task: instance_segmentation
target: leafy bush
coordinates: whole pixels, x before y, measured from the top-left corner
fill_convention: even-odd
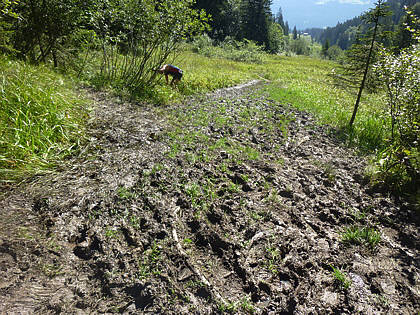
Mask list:
[[[344,56],[344,53],[342,49],[337,45],[334,45],[329,47],[326,53],[326,56],[331,60],[338,61],[340,62]]]
[[[123,0],[110,2],[105,5],[98,4],[97,9],[93,17],[96,32],[100,39],[103,56],[100,72],[102,79],[97,78],[98,82],[107,82],[120,90],[126,90],[137,95],[142,88],[153,86],[156,82],[157,74],[154,70],[175,57],[178,47],[182,41],[193,34],[199,33],[206,28],[206,17],[204,12],[200,12],[192,8],[194,0],[169,0],[165,1],[151,0]]]
[[[268,46],[267,48],[269,52],[273,53],[277,53],[284,49],[285,44],[284,41],[284,37],[283,30],[279,24],[275,23],[270,23],[268,31]]]
[[[394,55],[390,49],[382,49],[380,52],[380,59],[375,68],[376,72],[384,83],[386,87],[389,116],[391,117],[391,135],[390,144],[387,149],[382,152],[379,157],[379,164],[381,171],[383,177],[398,187],[408,182],[414,184],[412,187],[418,187],[420,176],[420,154],[419,150],[420,132],[420,57],[420,29],[409,29],[414,35],[416,42],[410,47],[402,50],[398,55]],[[415,18],[417,22],[412,24],[419,26],[419,19]]]
[[[222,58],[235,61],[241,62],[245,62],[261,64],[264,59],[264,55],[263,48],[252,41],[247,40],[241,41],[237,41],[228,36],[223,42],[222,41],[219,45],[215,46],[211,40],[207,35],[204,35],[194,40],[193,45],[193,51],[201,54],[207,57]]]

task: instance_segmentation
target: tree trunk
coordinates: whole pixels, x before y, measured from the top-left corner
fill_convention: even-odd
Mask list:
[[[376,37],[377,30],[379,22],[379,15],[381,3],[379,0],[378,5],[378,12],[376,16],[374,21],[375,25],[370,46],[368,57],[366,62],[366,66],[364,71],[363,78],[361,83],[356,101],[351,119],[349,123],[350,128],[353,124],[357,113],[360,101],[366,80],[370,64],[370,61],[372,54]]]

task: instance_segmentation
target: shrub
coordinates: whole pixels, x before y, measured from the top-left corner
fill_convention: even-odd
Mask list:
[[[223,58],[226,59],[241,62],[245,62],[261,64],[264,59],[264,55],[263,48],[252,41],[247,40],[241,41],[236,41],[230,37],[226,37],[226,39],[217,46],[213,46],[211,39],[206,35],[204,35],[194,40],[193,45],[193,51],[201,54],[207,57]]]
[[[383,177],[398,188],[407,183],[413,184],[410,187],[418,187],[420,176],[420,154],[419,150],[420,132],[420,88],[419,84],[420,80],[420,30],[411,29],[417,42],[410,47],[402,50],[398,55],[394,55],[390,49],[381,49],[379,62],[375,66],[375,70],[385,85],[387,93],[388,113],[391,119],[391,138],[389,141],[389,145],[379,156],[379,164],[381,172],[381,176]],[[415,25],[420,25],[419,19],[416,19]]]

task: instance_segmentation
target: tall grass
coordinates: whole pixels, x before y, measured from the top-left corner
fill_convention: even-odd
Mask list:
[[[78,148],[83,137],[83,122],[87,116],[84,107],[85,102],[75,93],[73,83],[64,77],[53,72],[46,67],[29,65],[22,62],[9,60],[0,56],[0,181],[5,182],[17,180],[25,174],[37,172],[47,169],[55,165],[58,161]]]
[[[267,89],[273,99],[289,104],[299,109],[314,113],[321,123],[328,124],[343,134],[350,145],[354,145],[365,151],[373,151],[382,147],[385,139],[389,134],[387,127],[388,122],[383,113],[385,101],[383,93],[373,94],[364,93],[354,128],[350,130],[347,126],[352,112],[355,100],[355,91],[335,88],[328,75],[336,65],[334,62],[306,57],[272,57],[266,67],[272,69],[269,77],[273,83]]]

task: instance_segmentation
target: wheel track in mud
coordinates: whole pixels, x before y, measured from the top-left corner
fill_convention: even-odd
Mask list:
[[[258,92],[258,82],[189,99],[184,103],[165,108],[128,103],[101,93],[89,92],[95,106],[89,126],[90,140],[84,155],[66,162],[56,174],[38,178],[11,191],[0,203],[2,222],[0,243],[1,313],[105,312],[181,314],[191,312],[205,314],[229,311],[240,313],[368,313],[397,312],[410,315],[419,309],[418,227],[410,220],[411,211],[364,184],[362,173],[365,164],[362,159],[343,146],[309,115],[272,101]],[[199,143],[194,142],[181,148],[177,156],[170,155],[175,139],[170,137],[173,123],[165,118],[180,114],[210,111],[215,108],[236,117],[240,110],[248,108],[274,113],[272,117],[256,117],[255,126],[245,127],[237,120],[229,129],[213,121],[201,132],[215,141],[228,137],[242,145],[261,152],[261,158],[235,163],[234,154],[223,149],[209,157],[209,162],[197,160],[189,162],[186,157],[203,149]],[[363,246],[346,246],[339,241],[342,228],[354,223],[379,227],[383,235],[381,243],[374,252]],[[215,194],[206,209],[193,206],[191,182],[203,188],[210,177]],[[331,265],[347,271],[353,283],[348,291],[340,289],[332,276]],[[257,128],[260,122],[276,120],[290,116],[287,137],[279,126],[268,132]],[[198,127],[186,122],[183,131],[196,131]],[[364,218],[356,220],[353,212],[367,212]],[[221,165],[227,165],[224,173],[219,170]],[[198,202],[207,201],[200,195]]]

